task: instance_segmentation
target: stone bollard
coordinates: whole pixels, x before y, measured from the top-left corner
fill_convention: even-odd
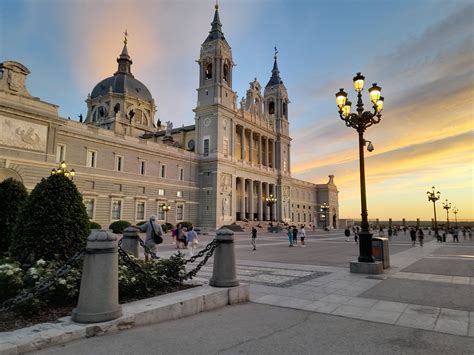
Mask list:
[[[117,236],[109,231],[102,230],[98,230],[91,233],[87,239],[86,252],[83,267],[79,296],[78,305],[72,312],[72,319],[77,322],[84,323],[93,323],[107,321],[120,317],[122,314],[122,309],[118,299],[118,247]]]
[[[208,285],[216,287],[231,287],[240,285],[236,275],[236,268],[233,231],[224,228],[217,231],[216,236],[217,246],[214,255],[213,273]]]
[[[137,258],[139,257],[139,243],[138,241],[139,237],[139,233],[137,229],[133,227],[128,227],[124,229],[123,234],[122,242],[121,246],[123,250]]]

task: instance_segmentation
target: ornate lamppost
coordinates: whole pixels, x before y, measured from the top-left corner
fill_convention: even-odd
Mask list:
[[[273,205],[277,202],[277,198],[272,194],[271,194],[264,200],[266,201],[266,205],[270,208],[270,220],[273,221],[273,212],[272,214]]]
[[[446,211],[447,215],[447,228],[449,232],[449,209],[451,209],[451,203],[449,203],[447,199],[446,199],[444,203],[443,202],[443,207]]]
[[[457,214],[459,211],[454,205],[453,210],[454,215],[455,213],[455,227],[458,228],[457,219]]]
[[[438,190],[435,194],[435,188],[436,187],[432,186],[432,191],[427,191],[428,200],[432,202],[433,202],[434,214],[434,223],[435,237],[438,237],[438,230],[436,212],[436,200],[437,202],[440,198],[440,193]]]
[[[73,169],[69,170],[67,169],[67,165],[65,161],[62,161],[59,166],[59,167],[55,169],[53,168],[51,171],[51,175],[63,174],[65,176],[69,178],[73,179],[76,174],[75,170]]]
[[[336,95],[336,103],[339,109],[340,118],[344,121],[347,127],[352,127],[358,132],[359,138],[359,153],[360,175],[361,205],[361,215],[362,219],[361,226],[361,231],[359,234],[359,262],[375,262],[372,253],[372,235],[369,230],[366,196],[365,179],[364,146],[369,143],[367,147],[369,152],[373,150],[373,146],[371,142],[364,140],[363,134],[367,128],[380,122],[384,103],[384,99],[381,95],[381,88],[374,83],[372,87],[368,89],[373,108],[373,112],[369,111],[364,111],[364,106],[362,100],[362,92],[365,78],[360,72],[353,79],[354,87],[358,97],[356,113],[351,113],[351,102],[347,100],[347,94],[342,87]]]
[[[324,221],[324,229],[328,228],[327,227],[327,222],[328,218],[327,213],[328,212],[330,208],[328,204],[326,203],[322,203],[320,207],[322,213],[323,211]]]
[[[165,213],[165,223],[167,223],[167,214],[169,210],[170,212],[171,206],[165,203],[160,206],[162,211]]]

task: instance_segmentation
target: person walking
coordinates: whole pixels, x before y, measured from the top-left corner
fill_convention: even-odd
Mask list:
[[[189,253],[191,257],[195,255],[194,254],[195,250],[199,243],[198,242],[198,238],[197,234],[194,230],[194,228],[192,225],[187,232],[187,234],[186,236],[188,245],[190,245],[189,252]]]
[[[292,232],[293,236],[293,245],[296,246],[297,246],[297,239],[298,231],[296,227],[297,226],[293,226]]]
[[[418,232],[418,239],[421,247],[423,247],[424,233],[421,227],[420,229],[419,227]]]
[[[358,230],[355,225],[354,227],[353,225],[354,240],[356,243],[357,245],[358,243]]]
[[[350,229],[347,227],[346,227],[344,233],[346,238],[345,239],[347,243],[349,241],[350,233]]]
[[[251,243],[253,247],[254,252],[256,249],[256,243],[257,231],[255,227],[252,227],[251,238]]]
[[[410,230],[410,235],[412,243],[412,247],[414,247],[416,243],[416,235],[417,233],[414,227],[411,227]]]
[[[293,234],[291,226],[288,226],[287,230],[287,234],[289,242],[289,247],[293,247]]]
[[[455,242],[459,243],[459,230],[456,226],[453,230],[453,243]]]
[[[145,253],[145,261],[148,262],[151,255],[147,250],[155,254],[156,254],[158,249],[157,245],[154,240],[154,234],[161,236],[163,234],[162,230],[161,225],[157,223],[157,219],[155,215],[151,215],[146,223],[139,226],[135,226],[142,232],[146,232],[145,245],[146,246]]]
[[[300,231],[299,232],[301,244],[301,247],[305,247],[305,239],[306,235],[304,227],[304,225],[301,225]]]

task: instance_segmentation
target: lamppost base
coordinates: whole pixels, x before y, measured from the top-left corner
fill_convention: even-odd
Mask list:
[[[372,263],[374,262],[374,258],[372,252],[372,234],[369,232],[365,232],[363,231],[359,233],[359,253],[358,262],[365,263]]]
[[[371,262],[366,262],[352,261],[354,262],[350,262],[350,272],[352,273],[369,274],[379,274],[383,273],[383,263],[379,261]]]

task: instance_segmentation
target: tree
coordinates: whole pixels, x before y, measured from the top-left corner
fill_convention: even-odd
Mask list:
[[[11,242],[14,227],[21,207],[27,199],[28,194],[26,189],[22,182],[12,179],[14,178],[9,178],[0,183],[0,257],[1,257],[6,255]]]
[[[30,264],[40,259],[49,260],[65,261],[84,246],[89,230],[89,221],[82,197],[73,182],[62,174],[56,174],[43,179],[32,191],[20,213],[20,217],[15,227],[10,252],[12,256],[24,264]]]

